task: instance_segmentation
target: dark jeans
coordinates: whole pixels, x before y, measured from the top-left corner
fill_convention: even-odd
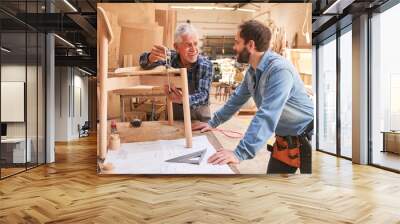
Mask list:
[[[304,137],[300,137],[300,144],[301,142],[300,151],[300,172],[303,174],[311,174],[312,170],[312,148],[310,142]],[[284,174],[295,173],[297,169],[296,167],[293,167],[286,164],[272,157],[272,153],[269,161],[267,170],[267,174]]]
[[[197,120],[203,122],[207,122],[210,120],[211,116],[210,109],[209,105],[203,105],[196,108],[197,109],[192,109],[190,110],[191,116],[191,120]],[[173,107],[173,112],[174,120],[182,120],[184,119],[183,112],[183,108],[182,104],[175,104],[174,102]]]

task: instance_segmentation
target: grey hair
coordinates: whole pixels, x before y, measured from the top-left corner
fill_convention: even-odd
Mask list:
[[[184,24],[181,24],[176,28],[174,36],[174,42],[177,43],[181,42],[182,41],[181,36],[184,35],[195,35],[197,38],[198,34],[196,30],[191,24],[187,23],[182,23]]]

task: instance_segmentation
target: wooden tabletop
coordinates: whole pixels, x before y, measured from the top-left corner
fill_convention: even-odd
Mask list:
[[[184,138],[183,122],[179,121],[175,121],[173,126],[168,125],[167,121],[143,121],[140,128],[134,128],[130,126],[129,122],[117,122],[117,129],[121,139],[121,143],[136,142],[140,142],[161,140],[171,140],[175,139]],[[206,135],[208,139],[217,151],[222,148],[221,144],[215,136],[213,132],[201,133],[198,131],[193,132],[193,136]],[[230,167],[235,174],[240,174],[240,173],[236,166],[232,164],[229,164]],[[108,136],[110,133],[110,121],[108,121],[107,130]]]

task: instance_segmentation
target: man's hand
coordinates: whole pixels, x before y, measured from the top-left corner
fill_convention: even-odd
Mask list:
[[[171,92],[168,96],[168,97],[173,103],[182,104],[182,95],[180,95],[174,92]]]
[[[221,150],[217,152],[208,159],[208,163],[210,163],[214,165],[222,165],[230,163],[235,164],[239,164],[240,162],[238,158],[234,155],[233,151],[225,149],[221,149]]]
[[[177,89],[173,83],[172,83],[168,85],[164,85],[164,89],[163,87],[164,92],[167,96],[171,94],[172,93],[176,93],[174,94],[181,96],[182,98],[182,92],[181,94],[180,90]]]
[[[195,131],[200,130],[201,133],[209,131],[213,130],[212,129],[212,128],[208,123],[202,122],[199,122],[192,124],[192,130]]]
[[[178,88],[177,88],[172,84],[168,85],[164,85],[164,92],[170,100],[174,103],[182,104],[182,98],[183,98],[182,94]]]
[[[159,45],[154,45],[148,57],[149,63],[153,63],[157,61],[165,61],[166,59],[166,55],[165,53],[167,49],[165,46]]]

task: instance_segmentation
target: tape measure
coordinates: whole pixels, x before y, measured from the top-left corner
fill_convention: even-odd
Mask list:
[[[140,119],[134,119],[130,121],[131,126],[134,127],[140,127],[142,122]]]

